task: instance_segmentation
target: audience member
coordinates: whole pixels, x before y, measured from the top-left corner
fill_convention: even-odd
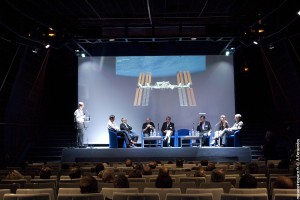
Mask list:
[[[145,165],[143,168],[142,175],[152,175],[152,170],[149,166]]]
[[[253,162],[249,163],[247,166],[247,170],[249,174],[257,174],[259,171],[259,167],[257,163]]]
[[[152,161],[148,163],[148,165],[151,169],[155,169],[157,165],[157,162],[156,161]]]
[[[98,193],[98,185],[97,181],[94,177],[90,175],[85,175],[87,176],[83,176],[80,180],[80,181],[79,185],[81,193]]]
[[[240,179],[239,184],[239,188],[257,188],[257,179],[253,176],[249,174],[244,174]]]
[[[183,166],[184,160],[180,159],[177,159],[176,162],[176,167],[179,168],[183,168]]]
[[[221,169],[214,169],[211,174],[211,182],[224,182],[225,180],[225,174],[223,170]]]
[[[206,166],[205,171],[211,171],[215,169],[216,167],[215,168],[215,163],[210,163]]]
[[[6,179],[13,180],[24,179],[24,176],[17,170],[13,170],[11,171],[7,174]]]
[[[102,175],[101,173],[99,173],[103,176],[101,177],[103,182],[106,183],[113,183],[114,181],[114,177],[115,175],[113,170],[111,169],[105,169],[102,171]]]
[[[77,179],[81,178],[81,171],[80,167],[76,166],[72,167],[71,168],[69,174],[70,179]]]
[[[202,167],[203,166],[207,166],[209,162],[207,161],[209,160],[202,160],[200,162]]]
[[[40,171],[40,179],[50,179],[52,173],[52,169],[49,167],[45,167],[47,166],[43,167],[42,168]]]
[[[168,168],[164,167],[162,167],[161,169],[160,167],[159,173],[157,177],[155,185],[156,185],[156,188],[172,188],[173,182],[171,176],[170,177]]]
[[[97,177],[99,174],[99,173],[105,169],[103,163],[99,163],[95,166],[95,170]]]
[[[134,169],[136,170],[131,171],[128,176],[128,178],[142,178],[142,174],[140,170]]]
[[[262,148],[264,155],[266,163],[267,161],[268,160],[273,160],[277,159],[277,147],[276,140],[272,132],[271,131],[267,131],[265,136],[265,140],[266,140],[265,144],[261,146],[261,150]]]
[[[198,171],[197,169],[194,175],[194,177],[206,177],[206,176],[202,167],[200,168],[198,168]]]
[[[290,161],[286,159],[282,159],[284,160],[281,160],[278,164],[277,168],[280,169],[289,169],[290,165]]]
[[[114,180],[114,187],[117,188],[129,188],[129,182],[127,177],[125,177],[127,176],[123,174],[119,174],[119,176],[118,174]]]
[[[274,182],[273,188],[286,189],[293,189],[294,187],[293,181],[290,177],[284,176],[278,176]]]
[[[131,159],[127,159],[125,162],[125,166],[128,167],[133,167],[133,163]]]

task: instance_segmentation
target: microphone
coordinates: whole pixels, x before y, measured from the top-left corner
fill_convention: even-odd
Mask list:
[[[159,130],[159,122],[158,124],[158,132]]]

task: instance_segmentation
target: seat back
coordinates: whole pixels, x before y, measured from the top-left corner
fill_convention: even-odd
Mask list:
[[[50,196],[49,193],[34,193],[36,194],[30,193],[32,194],[4,194],[3,199],[4,200],[18,200],[20,199],[25,200],[50,200]]]
[[[104,200],[103,196],[99,193],[88,193],[84,194],[58,194],[57,200]]]
[[[223,188],[224,192],[225,193],[229,193],[230,189],[234,187],[233,186],[230,182],[205,182],[200,184],[200,188]]]
[[[10,184],[0,184],[0,189],[10,189],[11,193],[16,193],[16,191],[19,187],[20,189],[20,184],[18,183],[12,183]]]
[[[211,193],[213,197],[213,200],[220,200],[221,198],[221,194],[223,194],[224,193],[223,188],[188,188],[186,191],[187,194],[198,194],[207,193]]]
[[[252,195],[246,194],[231,194],[223,193],[225,194],[221,194],[221,200],[268,200],[268,195],[266,194],[250,194]]]
[[[116,132],[109,129],[108,128],[109,138],[109,148],[122,148],[124,144],[124,139],[120,136],[118,136]]]
[[[274,196],[274,200],[298,200],[297,195],[298,194],[277,194]]]
[[[193,194],[179,194],[167,193],[166,196],[165,200],[213,200],[212,194],[210,193]]]
[[[102,188],[102,191],[101,191],[103,195],[104,200],[106,198],[112,199],[113,197],[113,193],[115,192],[130,193],[136,193],[140,192],[138,190],[138,188]]]
[[[274,200],[276,195],[281,194],[297,194],[297,189],[282,189],[274,188],[272,192],[272,200]]]
[[[160,200],[159,194],[157,193],[123,193],[115,192],[113,195],[113,200]]]
[[[36,189],[27,189],[19,188],[18,190],[17,188],[16,194],[40,194],[44,193],[49,194],[50,200],[56,200],[56,197],[52,188],[48,188]]]
[[[8,194],[12,192],[11,191],[10,189],[0,189],[0,199],[2,200],[4,195],[4,194]]]
[[[161,200],[162,198],[162,200],[166,198],[166,194],[169,193],[181,194],[181,189],[179,188],[144,188],[144,193],[158,193],[160,197]]]
[[[265,188],[231,188],[229,192],[231,194],[267,194],[267,189]]]
[[[80,188],[59,188],[58,193],[59,194],[81,194]]]
[[[206,178],[204,177],[179,177],[179,182],[195,182],[196,187],[200,187],[200,185],[202,182],[206,182]]]
[[[130,183],[130,188],[138,188],[138,189],[140,193],[144,192],[144,188],[155,188],[156,186],[155,187],[155,182],[130,182],[129,185]]]

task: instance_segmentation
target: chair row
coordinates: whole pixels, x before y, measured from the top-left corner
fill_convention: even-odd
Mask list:
[[[132,199],[163,199],[167,200],[182,199],[208,199],[212,200],[241,199],[268,200],[267,189],[240,189],[232,188],[229,193],[224,193],[223,188],[212,188],[208,189],[194,188],[187,188],[185,193],[181,192],[180,188],[145,188],[143,192],[139,192],[138,188],[103,188],[100,193],[88,194],[81,194],[79,188],[61,188],[56,196],[51,189],[18,189],[16,194],[12,194],[9,190],[0,190],[0,199],[14,199],[24,197],[31,197],[34,199],[56,200],[71,199],[76,199],[80,197],[82,199],[111,199],[115,200]],[[296,189],[274,189],[272,196],[272,200],[287,199],[297,199]]]

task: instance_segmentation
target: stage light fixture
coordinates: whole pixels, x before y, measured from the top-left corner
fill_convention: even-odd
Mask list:
[[[253,41],[253,44],[258,45],[258,42],[257,41]]]
[[[230,51],[228,49],[226,52],[225,50],[225,55],[228,56],[230,55]]]
[[[46,44],[45,47],[47,50],[50,46],[50,44]]]
[[[300,17],[300,9],[297,13]]]
[[[192,37],[191,40],[194,41],[198,39],[196,37]]]
[[[37,48],[33,48],[35,49],[32,49],[32,53],[38,53],[38,49]]]
[[[110,41],[108,42],[114,42],[116,40],[112,38],[108,40]]]
[[[81,53],[81,57],[86,57],[85,53]]]
[[[269,45],[268,49],[271,50],[275,48],[272,44],[269,44]]]

